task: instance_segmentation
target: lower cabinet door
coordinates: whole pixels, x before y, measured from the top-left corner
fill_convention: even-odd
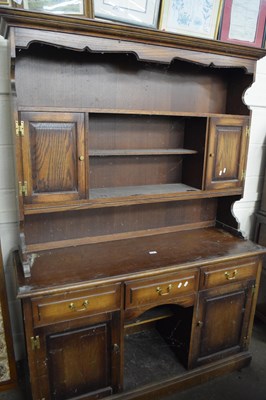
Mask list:
[[[253,295],[254,281],[249,281],[208,290],[202,291],[199,293],[197,309],[194,315],[193,331],[192,350],[190,356],[189,366],[194,367],[232,355],[247,349],[248,343],[248,333],[250,325],[252,322],[250,318],[252,301]]]
[[[80,326],[62,330],[46,327],[44,332],[41,333],[42,329],[38,329],[40,340],[40,349],[36,351],[36,359],[39,366],[39,383],[42,387],[42,398],[55,400],[86,399],[99,399],[117,392],[119,387],[120,355],[120,349],[119,332],[116,328],[116,319],[113,314],[110,320],[101,322],[86,326]]]

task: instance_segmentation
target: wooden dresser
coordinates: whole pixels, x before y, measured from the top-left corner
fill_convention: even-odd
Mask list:
[[[164,32],[96,21],[1,8],[1,32],[9,41],[20,224],[21,247],[14,255],[19,297],[22,302],[30,379],[33,400],[138,399],[157,398],[245,366],[250,362],[249,343],[251,335],[264,248],[242,238],[230,208],[242,197],[249,132],[249,111],[242,101],[243,91],[252,84],[256,61],[266,54],[265,50],[176,35]]]

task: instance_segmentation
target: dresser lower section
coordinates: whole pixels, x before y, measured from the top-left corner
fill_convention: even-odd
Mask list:
[[[23,306],[28,359],[33,400],[84,400],[105,398],[116,399],[145,399],[153,395],[162,396],[202,382],[247,365],[251,359],[248,349],[252,328],[263,254],[249,254],[222,259],[203,260],[186,265],[175,264],[166,268],[154,269],[153,273],[138,272],[114,277],[102,281],[90,280],[78,284],[44,287],[27,291],[21,287],[20,295]],[[18,260],[17,269],[22,268]]]

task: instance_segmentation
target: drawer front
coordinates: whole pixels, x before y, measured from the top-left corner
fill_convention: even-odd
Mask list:
[[[200,289],[206,289],[239,281],[244,280],[251,278],[256,278],[258,266],[257,260],[253,259],[248,259],[244,260],[237,260],[223,263],[201,268],[200,285]]]
[[[126,282],[126,292],[125,307],[126,309],[151,303],[160,304],[174,298],[188,294],[190,294],[197,290],[198,282],[198,273],[196,269],[168,275],[157,278],[138,280],[130,282]]]
[[[34,324],[36,326],[40,326],[57,322],[76,319],[82,317],[93,315],[104,312],[119,310],[121,306],[121,290],[120,285],[112,285],[112,286],[69,292],[63,294],[37,298],[32,300],[32,308]]]

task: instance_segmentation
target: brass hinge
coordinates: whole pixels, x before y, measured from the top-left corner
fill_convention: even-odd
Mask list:
[[[22,195],[27,196],[28,194],[28,190],[27,181],[24,181],[23,184],[20,180],[19,183],[19,196],[24,196]]]
[[[247,124],[246,129],[246,136],[249,137],[250,135],[250,128]]]
[[[39,336],[34,336],[36,337],[32,337],[30,338],[32,350],[40,349],[40,340]]]
[[[242,182],[244,180],[246,175],[246,171],[244,170],[242,170],[241,179]]]
[[[16,121],[16,135],[18,136],[22,136],[23,138],[24,134],[24,121]]]

